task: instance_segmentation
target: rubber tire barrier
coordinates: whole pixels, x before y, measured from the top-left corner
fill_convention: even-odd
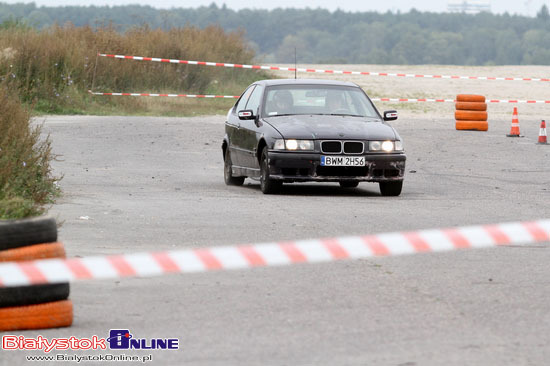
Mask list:
[[[459,94],[458,96],[457,94],[456,101],[459,102],[480,102],[484,103],[486,99],[485,96],[477,95],[463,94]]]
[[[53,242],[57,241],[57,226],[54,218],[47,218],[40,217],[36,218],[19,220],[0,220],[0,250],[11,249],[36,244]]]
[[[487,121],[488,117],[488,113],[487,112],[475,111],[469,111],[457,110],[459,111],[455,111],[455,119],[457,120],[470,121]]]
[[[473,121],[461,120],[457,120],[456,123],[456,129],[459,130],[468,130],[487,131],[488,129],[488,122],[486,121]]]
[[[0,308],[0,331],[28,330],[33,329],[41,329],[67,327],[72,325],[73,319],[73,303],[69,300],[50,302],[41,304],[15,307]]]
[[[487,111],[487,105],[486,103],[476,102],[458,102],[455,104],[456,110],[479,111]]]
[[[51,284],[27,286],[11,287],[0,288],[0,308],[9,307],[31,305],[64,300],[68,299],[70,292],[70,287],[69,283],[62,283],[60,284]]]
[[[26,261],[33,260],[55,258],[66,258],[66,253],[63,244],[56,241],[55,243],[39,244],[6,250],[0,251],[0,262]]]

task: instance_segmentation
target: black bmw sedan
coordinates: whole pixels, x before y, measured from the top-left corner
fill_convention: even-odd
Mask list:
[[[342,188],[355,188],[361,182],[378,182],[381,194],[385,196],[399,196],[402,190],[406,158],[400,136],[386,121],[398,119],[396,111],[385,111],[382,117],[365,92],[356,83],[322,80],[288,79],[284,80],[266,80],[255,82],[246,89],[232,109],[228,112],[222,148],[224,161],[224,177],[226,185],[242,185],[246,177],[260,179],[262,193],[277,193],[284,183],[315,181],[320,182],[338,182]]]

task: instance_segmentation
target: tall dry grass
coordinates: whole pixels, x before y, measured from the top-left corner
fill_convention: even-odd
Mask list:
[[[53,160],[49,139],[41,140],[41,129],[31,124],[29,107],[43,113],[130,113],[151,114],[162,110],[170,115],[202,113],[209,111],[224,112],[233,100],[182,101],[179,105],[175,101],[158,102],[146,101],[141,98],[124,98],[93,97],[87,93],[94,83],[95,90],[102,91],[190,93],[195,94],[239,94],[251,81],[267,77],[263,72],[199,66],[165,64],[97,58],[97,52],[194,60],[219,61],[234,63],[252,63],[254,55],[240,33],[225,33],[219,26],[200,29],[192,27],[176,28],[166,31],[140,27],[120,34],[112,25],[97,29],[67,25],[37,30],[15,21],[0,23],[0,219],[25,217],[42,213],[46,204],[51,203],[57,193],[56,182],[49,163]]]
[[[175,28],[169,30],[151,29],[146,26],[132,29],[121,34],[112,26],[95,29],[89,27],[59,26],[38,30],[16,23],[11,23],[0,27],[0,71],[10,86],[15,87],[25,103],[34,103],[39,111],[53,113],[78,113],[83,111],[90,113],[90,105],[117,104],[129,109],[143,104],[136,101],[119,101],[113,98],[95,99],[86,93],[93,85],[96,91],[202,93],[238,94],[252,81],[266,77],[265,73],[254,71],[190,65],[147,62],[101,58],[97,58],[97,52],[194,60],[217,61],[233,63],[253,63],[254,52],[247,46],[241,33],[226,33],[219,27],[213,26],[203,29],[193,27]]]
[[[0,219],[17,218],[39,215],[44,212],[44,205],[51,203],[58,192],[55,184],[57,180],[52,173],[50,163],[54,157],[52,153],[49,138],[41,139],[41,126],[33,126],[30,117],[30,112],[22,106],[16,95],[3,84],[0,89]]]

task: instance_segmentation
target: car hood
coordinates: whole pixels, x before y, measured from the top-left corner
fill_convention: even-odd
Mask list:
[[[294,115],[290,116],[286,116],[270,117],[263,120],[279,131],[284,138],[303,139],[342,139],[365,140],[393,140],[398,138],[393,128],[380,120],[369,118],[342,116],[314,115]]]

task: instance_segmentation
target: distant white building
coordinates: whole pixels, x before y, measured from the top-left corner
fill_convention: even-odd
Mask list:
[[[461,13],[476,14],[482,12],[491,12],[491,6],[490,2],[486,1],[478,1],[472,0],[468,1],[464,0],[465,1],[449,1],[447,7],[449,12],[457,13]]]

